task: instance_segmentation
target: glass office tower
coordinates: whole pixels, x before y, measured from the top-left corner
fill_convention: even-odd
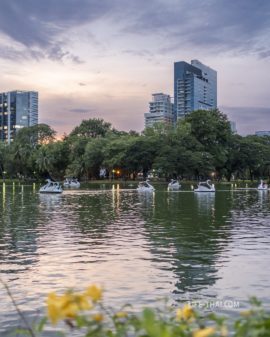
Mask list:
[[[182,118],[187,114],[195,110],[203,109],[204,110],[209,110],[217,108],[217,72],[209,67],[196,60],[192,60],[190,65],[186,62],[182,61],[174,63],[174,106],[175,120]]]
[[[38,92],[32,91],[11,91],[9,92],[0,93],[0,140],[5,141],[9,143],[13,140],[16,133],[20,128],[32,126],[38,124]]]

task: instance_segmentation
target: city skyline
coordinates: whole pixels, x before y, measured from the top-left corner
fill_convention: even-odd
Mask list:
[[[164,92],[173,96],[173,64],[178,61],[196,59],[216,70],[218,74],[218,106],[221,111],[228,114],[229,119],[235,121],[240,134],[253,133],[257,130],[265,129],[265,124],[270,122],[269,90],[270,80],[270,51],[268,47],[269,34],[268,33],[270,4],[265,1],[240,0],[233,2],[208,0],[199,2],[195,1],[163,1],[151,0],[146,3],[140,0],[127,5],[123,0],[117,0],[113,2],[92,0],[35,1],[3,0],[1,4],[0,23],[0,58],[2,73],[0,92],[18,90],[34,90],[39,92],[40,108],[40,122],[50,124],[59,134],[68,133],[85,118],[102,118],[112,123],[116,128],[125,130],[134,129],[140,132],[144,126],[144,114],[148,109],[149,98],[153,92]]]

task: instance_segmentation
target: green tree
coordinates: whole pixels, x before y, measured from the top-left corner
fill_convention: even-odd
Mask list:
[[[45,144],[55,141],[56,131],[46,124],[39,124],[29,127],[25,127],[19,130],[16,135],[14,141],[15,143],[19,143],[24,145],[28,145],[33,148],[37,147],[39,145]]]
[[[67,166],[69,161],[68,157],[69,151],[67,143],[64,141],[58,141],[52,143],[46,144],[39,148],[37,152],[36,151],[35,161],[38,170],[40,174],[44,176],[49,175],[54,179],[61,179],[64,177]]]
[[[125,166],[125,161],[127,146],[129,136],[123,136],[121,137],[114,137],[109,140],[104,149],[104,158],[103,163],[106,168],[110,171],[111,171],[115,168],[122,168],[122,170]]]
[[[125,154],[124,165],[125,169],[130,173],[132,173],[135,178],[138,172],[143,172],[144,177],[146,177],[149,170],[151,170],[156,156],[159,150],[159,141],[156,137],[152,137],[142,136],[140,137],[134,136],[128,138],[127,145]]]
[[[98,119],[95,118],[87,120],[83,120],[79,126],[75,127],[73,131],[71,132],[70,137],[76,136],[81,137],[92,138],[105,137],[108,133],[112,131],[111,124],[107,122],[106,122],[102,119]]]
[[[208,111],[206,110],[201,110],[195,111],[189,114],[185,119],[185,123],[189,123],[190,125],[191,134],[196,138],[198,142],[203,145],[204,151],[210,153],[212,157],[213,161],[214,169],[220,173],[226,162],[228,157],[229,147],[230,141],[232,134],[230,124],[227,118],[227,116],[216,109]]]
[[[107,140],[103,138],[97,138],[89,141],[85,147],[85,151],[83,156],[84,166],[86,169],[88,177],[94,177],[98,179],[99,177],[99,172],[105,157],[104,154],[104,150],[107,143]]]

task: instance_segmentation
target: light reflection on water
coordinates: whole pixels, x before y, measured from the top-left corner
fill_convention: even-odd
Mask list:
[[[0,257],[1,277],[7,282],[21,307],[32,317],[37,313],[32,309],[42,309],[46,294],[53,290],[62,291],[68,287],[82,288],[92,282],[101,284],[106,288],[105,298],[108,304],[119,305],[128,302],[136,306],[145,305],[154,305],[156,298],[167,297],[176,302],[191,299],[237,299],[243,307],[248,295],[255,295],[268,304],[269,284],[270,236],[269,194],[262,191],[220,191],[216,193],[192,193],[188,186],[184,192],[169,192],[161,187],[153,193],[140,193],[128,186],[125,190],[120,184],[104,185],[96,186],[95,191],[87,188],[76,190],[67,190],[61,195],[38,195],[38,186],[3,185],[0,191],[0,210],[2,215],[0,225]],[[0,333],[18,325],[17,316],[4,291],[0,289],[1,306],[0,311]]]

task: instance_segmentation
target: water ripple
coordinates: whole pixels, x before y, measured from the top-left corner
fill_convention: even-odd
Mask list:
[[[100,283],[107,289],[105,297],[107,302],[116,306],[128,301],[136,306],[153,304],[156,298],[169,297],[175,302],[190,299],[237,299],[245,306],[248,295],[255,295],[268,304],[269,285],[270,221],[270,206],[268,194],[261,194],[254,191],[232,193],[224,191],[216,194],[170,193],[158,190],[153,194],[139,194],[134,190],[123,190],[119,188],[90,190],[90,189],[65,191],[62,195],[40,195],[33,190],[31,186],[15,190],[7,186],[4,194],[0,194],[0,209],[2,216],[0,223],[0,259],[1,277],[9,283],[10,287],[21,307],[29,313],[29,317],[35,316],[36,310],[43,310],[44,299],[47,293],[53,290],[62,291],[68,287],[82,288],[92,282]],[[0,290],[2,305],[0,311],[0,328],[1,336],[18,323],[14,309],[3,290]]]

